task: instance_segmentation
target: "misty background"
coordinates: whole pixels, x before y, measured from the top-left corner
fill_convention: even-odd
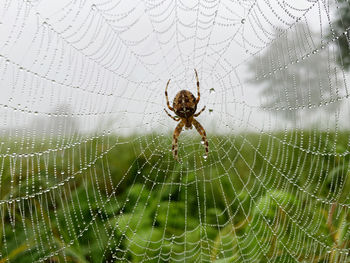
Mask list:
[[[350,6],[347,0],[318,1],[250,0],[129,0],[125,1],[103,0],[98,1],[82,0],[0,0],[0,153],[1,159],[0,178],[0,261],[25,262],[165,262],[347,262],[350,254],[350,215],[349,97],[348,86],[350,59],[349,44]],[[204,148],[195,129],[181,133],[178,148],[180,163],[174,160],[172,134],[177,124],[162,110],[167,106],[164,93],[167,81],[171,79],[168,91],[171,102],[178,91],[188,89],[197,97],[194,69],[198,71],[201,93],[198,109],[206,105],[206,110],[197,118],[206,130],[209,143],[209,155],[204,157]]]
[[[187,89],[196,94],[194,68],[198,69],[201,91],[201,100],[198,107],[207,106],[207,110],[198,118],[201,123],[210,133],[232,133],[246,131],[255,132],[296,128],[303,129],[348,129],[347,81],[349,74],[344,66],[337,58],[337,43],[332,40],[332,34],[342,35],[344,24],[330,27],[330,21],[342,16],[333,2],[321,3],[311,1],[302,3],[296,8],[277,1],[266,2],[260,1],[198,3],[188,0],[186,9],[169,0],[168,8],[136,0],[124,2],[57,1],[19,2],[5,1],[0,6],[1,17],[0,32],[0,69],[2,94],[0,98],[0,125],[2,135],[20,137],[24,134],[54,136],[73,136],[84,133],[111,132],[124,135],[157,131],[162,133],[174,130],[175,124],[162,110],[166,106],[164,92],[167,80],[171,79],[168,92],[171,102],[178,90]]]

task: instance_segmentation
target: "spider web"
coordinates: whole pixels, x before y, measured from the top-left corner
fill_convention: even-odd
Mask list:
[[[1,78],[0,115],[0,262],[350,262],[349,172],[348,73],[337,59],[338,37],[347,32],[336,32],[333,25],[341,5],[336,1],[301,1],[291,2],[267,0],[161,1],[35,1],[0,1],[0,74]],[[198,71],[201,90],[200,110],[205,104],[208,109],[197,118],[207,132],[209,143],[209,157],[204,159],[204,148],[195,130],[184,131],[179,138],[179,164],[172,157],[172,133],[176,125],[162,110],[166,106],[164,93],[166,82],[171,79],[168,91],[170,101],[180,89],[186,89],[196,94],[194,67]]]

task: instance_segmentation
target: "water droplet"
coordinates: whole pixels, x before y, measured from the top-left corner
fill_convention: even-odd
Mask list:
[[[206,155],[203,156],[204,160],[207,160],[208,156]]]
[[[246,20],[244,17],[242,20],[241,18],[241,24],[244,24]]]
[[[201,141],[201,144],[204,145],[204,141]]]
[[[215,89],[214,88],[210,88],[209,92],[211,93],[209,94],[214,94],[215,93]]]
[[[209,109],[209,114],[212,114],[213,113],[213,109]]]
[[[97,7],[94,3],[91,7],[92,10],[95,11],[97,10]]]

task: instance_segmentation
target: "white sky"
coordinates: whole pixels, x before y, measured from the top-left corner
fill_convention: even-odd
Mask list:
[[[244,130],[256,131],[286,128],[289,124],[276,117],[276,113],[261,111],[261,89],[247,80],[251,73],[246,65],[256,52],[263,50],[275,38],[273,25],[292,31],[296,18],[301,17],[314,32],[322,35],[320,23],[323,30],[329,28],[327,13],[333,18],[328,6],[328,2],[296,1],[287,4],[283,1],[241,1],[221,0],[201,3],[198,8],[198,1],[163,1],[153,7],[154,1],[67,1],[47,0],[35,2],[8,1],[0,3],[0,56],[1,91],[0,104],[0,127],[28,127],[34,124],[36,130],[46,123],[57,122],[58,118],[50,114],[58,108],[69,108],[82,130],[110,130],[120,133],[173,130],[176,124],[162,112],[165,105],[164,89],[168,78],[172,79],[168,90],[170,101],[180,89],[188,89],[196,95],[193,67],[198,69],[201,85],[201,99],[199,110],[206,104],[207,110],[197,119],[209,130],[220,132],[232,132]],[[348,112],[344,107],[340,114],[329,117],[326,122],[332,122],[333,117],[340,118]],[[320,112],[312,118],[325,120]],[[305,119],[293,124],[302,126]],[[61,127],[63,133],[68,133],[67,129]]]

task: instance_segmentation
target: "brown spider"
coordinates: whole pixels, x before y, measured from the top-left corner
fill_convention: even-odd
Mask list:
[[[164,107],[164,110],[167,114],[171,118],[176,121],[180,121],[180,122],[175,129],[173,135],[172,151],[173,151],[174,158],[178,161],[178,141],[177,139],[185,125],[185,129],[192,129],[192,125],[194,125],[199,134],[202,136],[202,139],[205,146],[205,150],[206,154],[205,159],[208,155],[208,142],[206,137],[206,133],[202,125],[193,117],[197,117],[206,109],[205,105],[202,110],[195,114],[200,98],[200,90],[198,76],[196,69],[194,69],[196,77],[197,82],[197,86],[198,98],[196,99],[194,95],[190,91],[186,90],[182,90],[177,93],[174,99],[173,103],[173,107],[170,106],[167,91],[170,80],[167,83],[165,91],[166,100],[168,108],[176,114],[176,117],[171,116]]]

